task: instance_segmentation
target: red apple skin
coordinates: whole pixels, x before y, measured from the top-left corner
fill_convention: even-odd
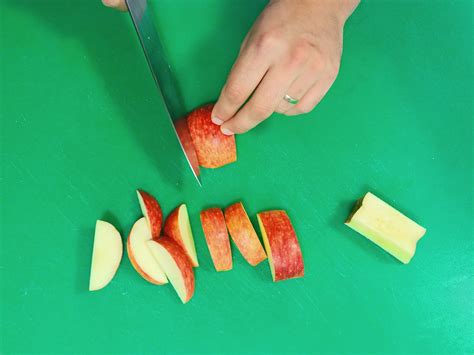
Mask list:
[[[152,278],[139,266],[134,257],[133,254],[130,249],[130,238],[128,238],[127,241],[127,253],[130,261],[135,270],[146,280],[151,283],[157,285],[163,285],[164,283],[157,282],[157,281]]]
[[[198,263],[194,263],[192,257],[186,252],[186,248],[183,242],[183,239],[180,232],[179,225],[179,210],[181,206],[181,205],[174,209],[166,219],[164,226],[164,234],[174,240],[185,252],[188,256],[194,268],[198,266]]]
[[[195,287],[195,279],[193,269],[193,267],[189,258],[182,247],[174,241],[174,240],[167,236],[163,236],[155,241],[165,248],[175,261],[179,268],[183,277],[187,293],[185,298],[184,303],[188,302],[192,297],[194,293]]]
[[[182,118],[175,123],[175,127],[182,146],[186,154],[190,164],[197,177],[200,173],[200,172],[198,159],[194,145],[191,136],[187,122],[187,118]]]
[[[267,256],[255,230],[251,223],[242,203],[238,202],[226,208],[224,213],[226,224],[232,239],[241,253],[248,263],[254,266],[258,264],[267,258]]]
[[[215,267],[216,271],[227,271],[232,269],[232,256],[229,238],[223,213],[220,208],[210,208],[200,212],[200,217],[202,226],[208,247]]]
[[[213,107],[212,103],[196,109],[187,116],[187,121],[189,129],[196,152],[200,166],[208,168],[217,168],[236,161],[237,159],[235,136],[229,136],[225,135],[221,132],[220,127],[212,122],[211,117]]]
[[[271,253],[271,258],[270,262],[273,262],[274,272],[274,282],[292,278],[304,277],[304,264],[301,249],[296,234],[289,218],[286,212],[282,210],[259,212],[258,216],[266,233]]]
[[[163,218],[161,207],[158,202],[153,196],[146,192],[142,190],[137,190],[140,195],[141,196],[147,212],[147,218],[150,225],[151,233],[153,239],[159,238],[162,226]]]

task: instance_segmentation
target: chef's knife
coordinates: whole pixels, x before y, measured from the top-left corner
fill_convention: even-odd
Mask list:
[[[180,126],[179,120],[185,115],[184,106],[172,72],[168,61],[165,55],[163,47],[157,31],[155,28],[150,8],[147,0],[126,0],[127,6],[151,71],[158,89],[162,96],[165,106],[166,111],[180,144],[181,148],[185,155],[187,161],[200,187],[199,168],[195,162],[195,157],[188,156],[185,145],[190,143],[182,141],[177,131],[177,125]]]

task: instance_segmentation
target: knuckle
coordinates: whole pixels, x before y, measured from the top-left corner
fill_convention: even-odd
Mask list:
[[[304,63],[308,59],[310,51],[311,50],[309,45],[303,42],[298,44],[294,46],[290,55],[290,63],[293,65],[298,66]]]
[[[246,98],[244,92],[241,88],[241,87],[235,84],[226,85],[224,92],[224,95],[231,104],[240,104],[244,102]]]
[[[257,49],[260,51],[265,52],[277,46],[280,40],[280,37],[276,31],[270,31],[264,33],[260,35],[256,42]]]
[[[254,114],[254,119],[252,120],[259,122],[260,120],[268,118],[274,111],[269,105],[260,103],[256,103],[252,105],[251,110]]]

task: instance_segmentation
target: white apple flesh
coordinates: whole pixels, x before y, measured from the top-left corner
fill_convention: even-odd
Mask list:
[[[146,280],[154,284],[160,285],[168,282],[168,281],[164,272],[147,247],[147,242],[152,239],[152,237],[149,224],[144,216],[137,221],[132,228],[127,243],[127,250],[130,261],[137,272]]]
[[[91,268],[89,287],[89,291],[95,291],[104,288],[113,278],[117,270],[121,260],[123,252],[123,248],[121,236],[115,227],[109,223],[99,220],[96,223],[93,250]]]

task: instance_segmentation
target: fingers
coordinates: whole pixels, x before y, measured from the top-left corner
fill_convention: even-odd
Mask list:
[[[212,119],[215,124],[221,124],[234,116],[235,114],[251,95],[268,70],[269,64],[267,57],[257,56],[254,51],[244,49],[239,56],[230,73],[227,82],[223,88],[219,98],[214,107],[212,114]]]
[[[121,11],[128,11],[127,6],[125,2],[125,0],[102,0],[102,2],[105,6],[117,9]]]
[[[254,127],[267,118],[273,113],[288,90],[290,84],[294,81],[295,75],[292,70],[286,70],[280,67],[271,67],[255,91],[251,98],[238,112],[234,117],[223,123],[221,129],[224,134],[243,133]]]
[[[301,100],[307,93],[317,82],[321,78],[321,74],[325,66],[319,61],[314,61],[314,60],[309,63],[300,76],[294,81],[285,94],[287,94],[293,98],[297,100]],[[295,106],[294,104],[290,104],[282,97],[280,102],[276,110],[276,112],[284,114]]]
[[[298,115],[311,112],[319,103],[329,90],[333,83],[335,79],[331,77],[327,77],[322,79],[315,84],[301,99],[296,105],[292,105],[290,109],[285,112],[285,115],[291,116]]]

